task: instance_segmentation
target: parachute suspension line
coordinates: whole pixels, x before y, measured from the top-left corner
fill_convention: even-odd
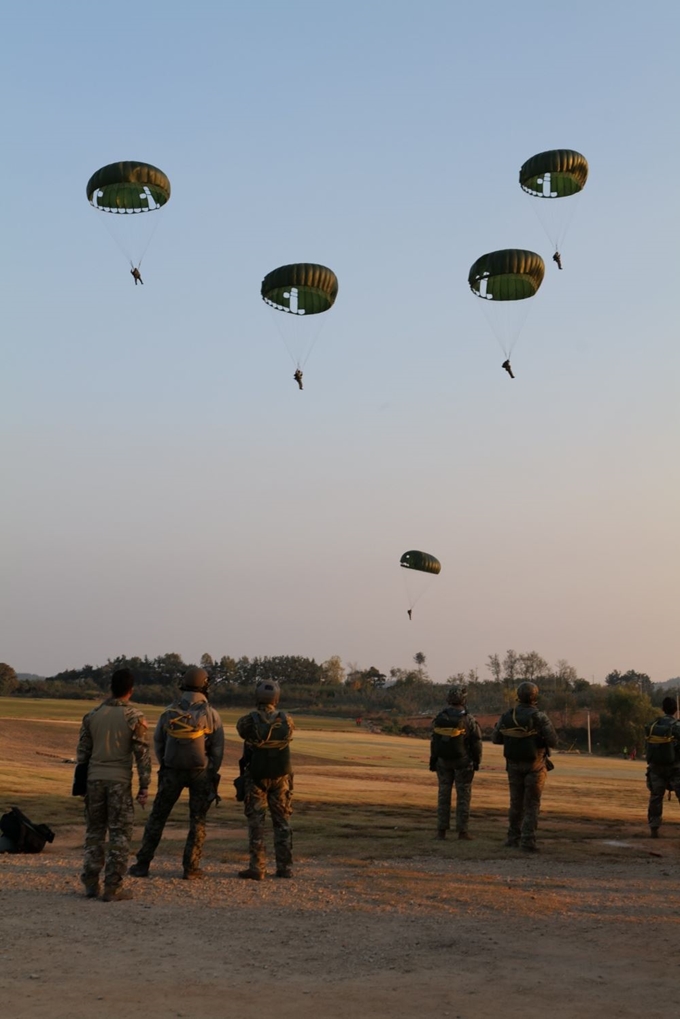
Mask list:
[[[158,228],[160,221],[158,215],[154,220],[154,225],[149,235],[145,245],[140,256],[139,260],[137,264],[137,268],[141,268],[142,261]]]
[[[102,213],[104,218],[103,223],[107,231],[131,266],[134,268],[134,262],[127,247],[122,242],[120,238],[112,228],[113,224],[108,221],[108,213]]]

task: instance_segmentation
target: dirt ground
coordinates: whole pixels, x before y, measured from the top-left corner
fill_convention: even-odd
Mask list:
[[[422,1014],[464,1019],[597,1015],[609,1018],[662,1015],[674,999],[679,963],[676,950],[680,921],[670,893],[680,853],[676,837],[657,840],[652,856],[644,846],[631,846],[632,857],[591,864],[558,862],[547,855],[527,858],[507,849],[507,860],[457,861],[455,841],[444,858],[377,861],[299,859],[293,881],[241,882],[235,875],[245,844],[245,829],[206,843],[206,881],[185,883],[178,876],[184,829],[172,824],[151,878],[132,882],[134,901],[117,903],[85,900],[79,881],[82,828],[65,828],[41,856],[0,856],[0,1012],[13,1019],[152,1019],[274,1016],[331,1019],[414,1019]]]

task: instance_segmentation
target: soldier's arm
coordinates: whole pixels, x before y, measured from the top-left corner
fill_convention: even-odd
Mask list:
[[[544,742],[546,747],[555,748],[558,743],[558,738],[555,730],[549,718],[544,712],[538,711],[536,717],[536,721],[538,730]]]
[[[224,751],[224,735],[223,726],[220,717],[216,711],[212,711],[213,731],[208,737],[206,741],[206,751],[212,767],[215,772],[218,772],[222,763]]]
[[[83,764],[89,762],[93,749],[93,743],[88,714],[83,717],[80,731],[76,754],[76,760],[77,764]]]
[[[238,719],[236,726],[237,731],[240,737],[246,742],[252,738],[252,720],[249,714]]]
[[[145,793],[150,785],[152,766],[148,738],[148,727],[144,716],[140,714],[133,719],[134,725],[132,732],[132,748],[135,759],[139,781],[139,794]]]
[[[483,750],[482,737],[481,729],[474,716],[468,716],[468,738],[470,757],[477,768],[481,762]]]
[[[166,737],[164,719],[164,715],[161,715],[156,726],[154,733],[154,750],[159,765],[163,765]]]
[[[491,740],[493,744],[503,745],[503,736],[500,731],[500,727],[502,719],[499,719],[495,725],[492,734]]]

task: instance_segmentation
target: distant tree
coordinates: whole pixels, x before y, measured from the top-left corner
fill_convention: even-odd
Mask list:
[[[537,651],[530,651],[519,655],[517,661],[517,667],[518,677],[523,681],[536,682],[547,675],[550,671],[548,663]]]
[[[321,681],[324,685],[333,686],[340,686],[344,681],[345,677],[345,673],[340,656],[334,655],[321,664]]]
[[[425,666],[426,662],[426,655],[420,651],[415,654],[413,659],[415,663],[419,668]]]
[[[4,662],[0,662],[0,696],[8,696],[19,689],[19,682],[14,668]]]
[[[644,673],[640,673],[634,670],[629,670],[623,674],[616,669],[606,676],[605,682],[607,686],[615,687],[618,686],[629,686],[636,687],[639,691],[649,697],[653,691],[653,685],[648,675]]]
[[[631,684],[611,684],[606,696],[606,710],[602,711],[600,717],[600,737],[606,749],[612,752],[621,752],[625,746],[630,750],[634,747],[642,748],[644,744],[644,727],[656,714],[648,696]]]
[[[207,653],[201,654],[200,663],[200,667],[211,673],[214,668],[215,664],[212,656]]]
[[[487,661],[487,665],[492,677],[492,681],[499,683],[502,681],[503,669],[499,655],[497,653],[489,655]]]

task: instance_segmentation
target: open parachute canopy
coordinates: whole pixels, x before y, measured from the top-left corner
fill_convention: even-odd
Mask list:
[[[534,252],[520,249],[504,249],[488,253],[478,258],[470,268],[468,280],[471,289],[475,295],[486,300],[507,301],[523,300],[534,296],[542,283],[545,271],[545,265],[541,256]]]
[[[334,304],[338,291],[338,281],[334,272],[325,266],[311,263],[296,263],[279,267],[266,275],[261,285],[261,295],[266,304],[278,311],[286,312],[300,316],[317,314],[328,311]]]
[[[533,156],[522,165],[519,174],[519,183],[523,190],[533,196],[543,198],[559,198],[571,196],[581,191],[585,185],[588,175],[588,163],[585,157],[577,151],[566,149],[556,149],[539,153]]]
[[[169,200],[171,191],[169,179],[160,169],[150,164],[137,161],[122,161],[104,166],[93,174],[87,185],[87,196],[90,203],[98,210],[113,213],[139,213],[152,211],[165,205]]]
[[[435,557],[427,553],[415,550],[411,550],[404,553],[401,557],[400,562],[400,566],[406,569],[437,575],[441,570],[441,564]]]

